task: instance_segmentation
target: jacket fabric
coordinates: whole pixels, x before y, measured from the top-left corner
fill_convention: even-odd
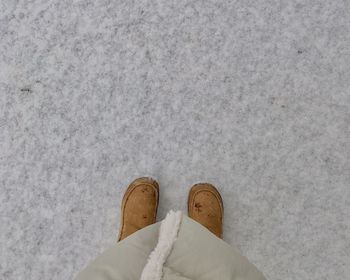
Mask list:
[[[163,221],[144,228],[124,239],[105,252],[78,274],[76,280],[214,280],[266,280],[261,272],[235,249],[217,237],[200,224],[178,212],[171,211]]]

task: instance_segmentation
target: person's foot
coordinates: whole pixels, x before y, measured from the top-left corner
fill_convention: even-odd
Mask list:
[[[125,238],[138,230],[143,228],[156,222],[157,209],[158,205],[159,195],[159,186],[157,182],[151,178],[143,177],[135,180],[130,184],[125,193],[122,201],[121,210],[121,217],[120,230],[118,240],[119,241]]]
[[[206,183],[200,183],[193,186],[189,192],[188,205],[188,213],[189,217],[200,223],[208,229],[213,233],[220,238],[222,238],[223,230],[223,204],[221,196],[217,189],[213,185]]]

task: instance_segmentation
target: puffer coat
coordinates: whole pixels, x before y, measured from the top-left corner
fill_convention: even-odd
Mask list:
[[[144,228],[127,237],[105,252],[78,274],[76,280],[266,280],[261,272],[235,249],[217,237],[197,222],[178,212],[170,211],[163,221]]]

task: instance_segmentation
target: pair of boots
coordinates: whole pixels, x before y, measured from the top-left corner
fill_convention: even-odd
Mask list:
[[[121,210],[121,223],[118,241],[123,239],[135,232],[143,228],[156,222],[156,218],[159,199],[159,185],[153,178],[143,177],[135,180],[130,184],[125,193],[122,201]],[[210,184],[206,183],[201,183],[193,186],[189,192],[188,201],[188,216],[204,226],[219,238],[222,238],[223,205],[222,199],[220,194],[216,188]]]

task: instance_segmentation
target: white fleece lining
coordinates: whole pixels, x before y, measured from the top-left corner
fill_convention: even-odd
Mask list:
[[[159,234],[158,242],[155,248],[149,256],[148,260],[143,270],[140,280],[161,280],[163,272],[163,266],[173,247],[173,245],[177,238],[180,226],[182,219],[182,215],[181,211],[176,211],[171,210],[166,217],[161,223]]]

